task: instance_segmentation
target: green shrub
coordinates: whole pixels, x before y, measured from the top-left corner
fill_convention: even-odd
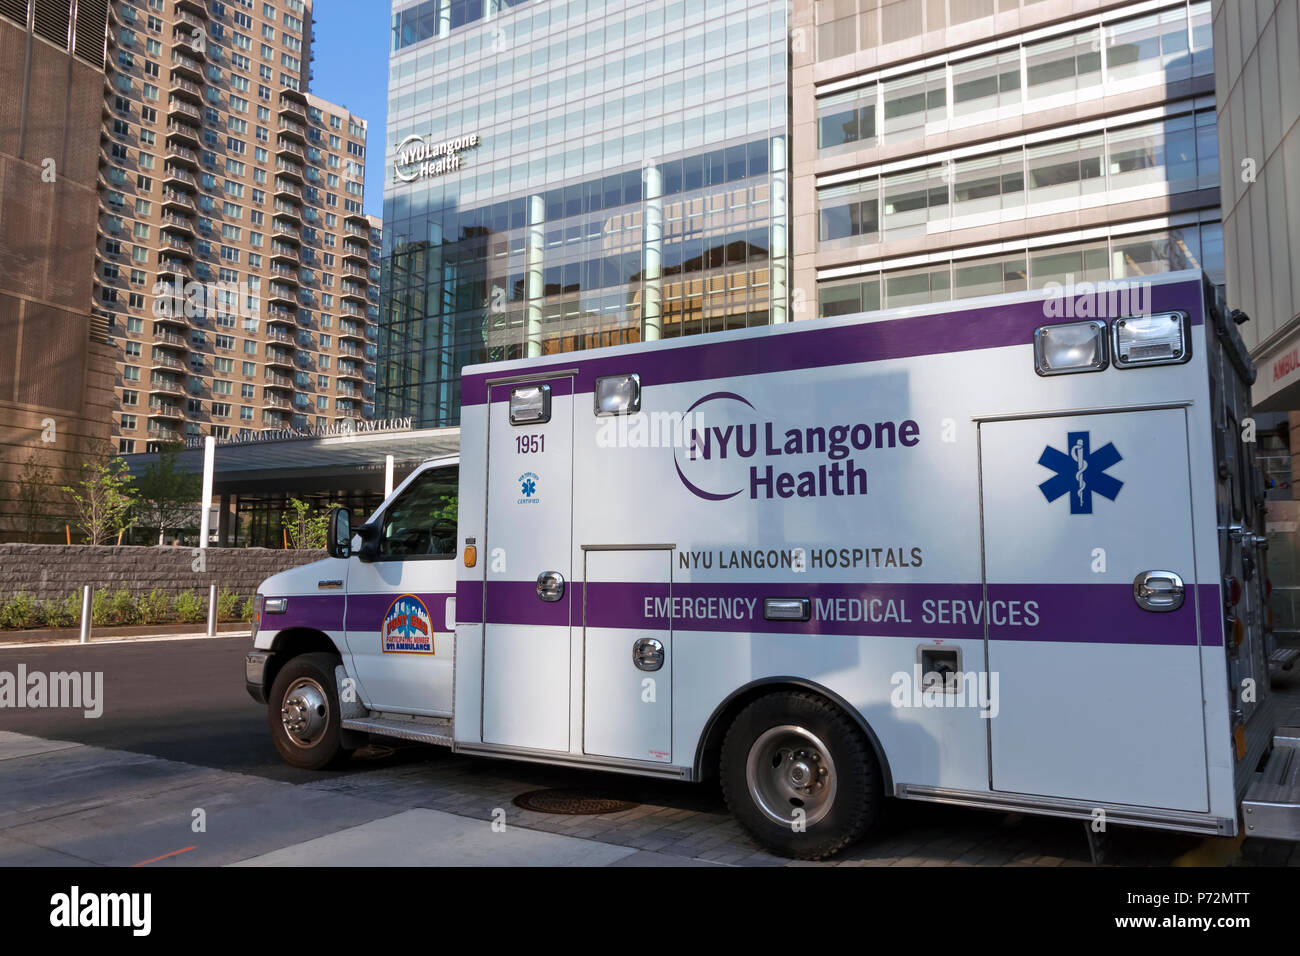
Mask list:
[[[0,605],[0,628],[11,629],[22,629],[35,626],[38,612],[37,604],[32,596],[24,592],[20,592],[11,596]]]
[[[170,597],[163,591],[159,589],[154,589],[146,595],[140,597],[137,607],[141,623],[148,625],[158,624],[170,620],[172,611],[172,603]]]
[[[218,621],[234,621],[239,619],[240,607],[239,595],[232,591],[223,589],[217,596]]]
[[[109,598],[109,614],[112,624],[128,625],[136,623],[139,618],[138,611],[135,600],[127,589],[121,588]]]
[[[110,604],[111,597],[106,590],[101,589],[93,591],[91,618],[93,627],[105,626],[112,623]]]
[[[254,599],[250,596],[242,605],[240,611],[240,620],[248,622],[252,621],[255,615]]]
[[[38,613],[41,625],[50,628],[70,627],[77,626],[80,620],[81,606],[80,596],[74,593],[63,599],[47,599],[41,603]]]
[[[192,590],[187,590],[176,597],[173,603],[173,609],[178,619],[184,623],[196,623],[205,620],[205,600]]]

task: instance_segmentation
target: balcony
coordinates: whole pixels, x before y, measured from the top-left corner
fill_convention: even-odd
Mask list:
[[[296,221],[300,226],[302,217],[302,210],[296,203],[275,199],[273,205],[275,215],[283,217],[287,221]]]
[[[341,296],[345,299],[352,299],[359,300],[363,302],[366,300],[366,292],[365,288],[358,284],[344,279],[340,284]]]
[[[277,159],[275,165],[277,175],[294,180],[301,184],[304,178],[304,167],[300,164],[287,159]]]
[[[175,141],[170,140],[166,143],[165,152],[165,157],[168,162],[187,166],[195,170],[199,168],[199,157],[197,153]]]
[[[183,5],[178,3],[175,8],[176,20],[177,23],[185,24],[198,31],[203,32],[207,29],[206,16],[199,16],[187,8],[189,4]]]
[[[203,102],[203,90],[202,86],[186,78],[182,74],[173,72],[170,79],[169,92],[175,96],[191,96],[200,106]]]
[[[293,391],[293,381],[291,376],[268,369],[265,374],[264,381],[264,388],[272,388]]]
[[[369,220],[364,213],[349,212],[344,217],[345,224],[350,223],[366,230],[368,236],[369,234]]]
[[[293,342],[294,337],[291,333],[280,328],[267,328],[266,335],[271,341],[289,344]]]
[[[166,134],[169,140],[174,140],[197,149],[202,146],[201,129],[184,122],[169,122],[166,128]]]
[[[342,272],[346,275],[356,278],[363,284],[369,283],[370,279],[369,271],[368,267],[359,267],[353,264],[345,258],[342,267]]]
[[[297,226],[278,217],[273,220],[273,228],[272,230],[274,238],[282,240],[288,240],[297,243],[301,243],[301,232]]]
[[[169,369],[179,372],[183,372],[186,368],[185,363],[176,358],[173,354],[156,350],[155,349],[150,359],[150,367],[153,369]]]
[[[362,369],[360,365],[353,363],[338,362],[337,377],[341,379],[350,379],[359,381],[363,381]]]
[[[363,228],[346,221],[345,220],[344,229],[345,234],[363,242],[368,249],[371,243],[370,232],[368,225]]]
[[[305,126],[288,116],[281,114],[279,118],[278,128],[281,135],[295,140],[304,145],[306,144],[307,136],[307,131]]]
[[[204,78],[202,64],[199,59],[174,49],[171,62],[173,74],[183,74],[195,82],[202,83]],[[192,51],[187,38],[183,42],[187,51]]]
[[[296,308],[297,283],[290,285],[280,280],[276,280],[269,283],[268,302],[285,307]]]
[[[200,124],[202,123],[202,111],[182,99],[175,97],[169,97],[168,104],[168,114],[169,118],[174,118],[178,116],[183,116],[191,119]]]
[[[362,348],[348,341],[340,342],[339,349],[339,353],[342,355],[358,358],[362,356],[363,352]]]
[[[292,368],[294,364],[293,357],[293,351],[288,349],[283,349],[273,345],[269,345],[266,350],[266,364],[269,366],[276,366]]]
[[[272,261],[268,269],[272,275],[283,279],[296,285],[299,283],[299,275],[297,269],[277,261]]]
[[[157,426],[150,424],[148,427],[147,432],[150,439],[163,442],[176,442],[181,440],[182,433],[179,429]]]
[[[181,239],[162,233],[161,238],[162,251],[165,253],[179,255],[191,260],[195,259],[195,254],[193,246],[189,243]]]
[[[293,404],[289,399],[273,394],[264,394],[263,399],[263,405],[275,408],[288,410],[292,408]]]
[[[278,175],[274,180],[273,193],[277,200],[283,199],[292,200],[296,200],[301,203],[304,199],[304,192],[299,186],[288,180]]]
[[[163,192],[163,205],[165,209],[182,210],[192,214],[196,208],[193,200],[187,193],[164,187]]]
[[[193,224],[189,217],[164,210],[161,215],[159,224],[160,230],[168,230],[184,234],[193,237],[195,232]]]
[[[356,323],[341,320],[339,324],[339,334],[340,338],[353,338],[364,341],[363,327]]]
[[[291,262],[295,264],[299,263],[299,255],[297,247],[283,243],[273,241],[272,243],[270,256],[273,261],[277,260]]]
[[[268,306],[266,310],[266,321],[269,329],[272,325],[283,325],[291,327],[295,326],[296,322],[296,317],[294,312],[288,309],[278,306]]]
[[[336,390],[338,394],[349,398],[361,398],[361,388],[344,382],[339,382],[336,386]]]
[[[178,11],[185,11],[204,20],[208,17],[207,7],[204,0],[175,0],[175,6]]]
[[[176,420],[184,420],[184,414],[181,408],[178,404],[159,401],[150,401],[148,408],[148,417],[153,418]]]
[[[306,154],[302,147],[281,137],[277,137],[277,142],[276,153],[278,157],[283,157],[294,156],[305,161]]]
[[[150,377],[149,392],[162,394],[183,395],[185,391],[179,381],[166,374],[157,374]]]
[[[296,118],[300,122],[304,124],[308,121],[308,115],[305,106],[293,99],[287,98],[282,93],[279,105],[278,111],[282,117]]]
[[[343,243],[342,250],[342,255],[345,265],[350,261],[360,262],[364,265],[368,260],[367,250],[351,240],[347,240]]]
[[[164,169],[163,182],[165,187],[178,188],[186,188],[197,191],[198,187],[197,179],[192,173],[177,166],[167,164]]]
[[[160,254],[158,262],[160,273],[183,277],[192,281],[195,277],[195,273],[189,264],[179,259],[172,258],[164,254]]]

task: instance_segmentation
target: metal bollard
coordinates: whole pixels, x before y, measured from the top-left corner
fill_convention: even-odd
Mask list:
[[[92,620],[92,587],[88,585],[83,587],[83,594],[81,618],[80,643],[87,644],[91,636]]]
[[[211,584],[209,590],[207,636],[212,637],[216,636],[217,626],[217,584]]]

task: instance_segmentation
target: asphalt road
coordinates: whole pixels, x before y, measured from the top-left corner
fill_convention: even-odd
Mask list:
[[[20,662],[31,671],[103,671],[103,716],[88,720],[80,710],[0,709],[0,730],[150,755],[211,768],[246,773],[292,783],[316,782],[329,774],[295,770],[283,763],[273,748],[267,730],[265,706],[252,701],[244,687],[243,656],[252,643],[247,635],[231,638],[0,649],[0,670],[13,672]]]

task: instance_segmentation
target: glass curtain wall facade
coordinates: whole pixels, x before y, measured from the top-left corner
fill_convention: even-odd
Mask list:
[[[459,422],[459,372],[464,365],[786,321],[788,116],[787,6],[784,0],[744,0],[707,4],[702,0],[426,1],[393,5],[378,408],[380,417],[413,417],[422,428]]]
[[[838,315],[1041,287],[1048,282],[1121,279],[1181,268],[1202,268],[1219,284],[1224,274],[1211,8],[1208,0],[1074,3],[1069,0],[998,0],[922,4],[919,0],[795,0],[795,24],[815,27],[816,50],[795,55],[792,68],[794,142],[794,288],[816,288],[816,315]],[[862,50],[874,51],[875,64],[863,71],[859,59]],[[916,55],[922,37],[927,56]]]

